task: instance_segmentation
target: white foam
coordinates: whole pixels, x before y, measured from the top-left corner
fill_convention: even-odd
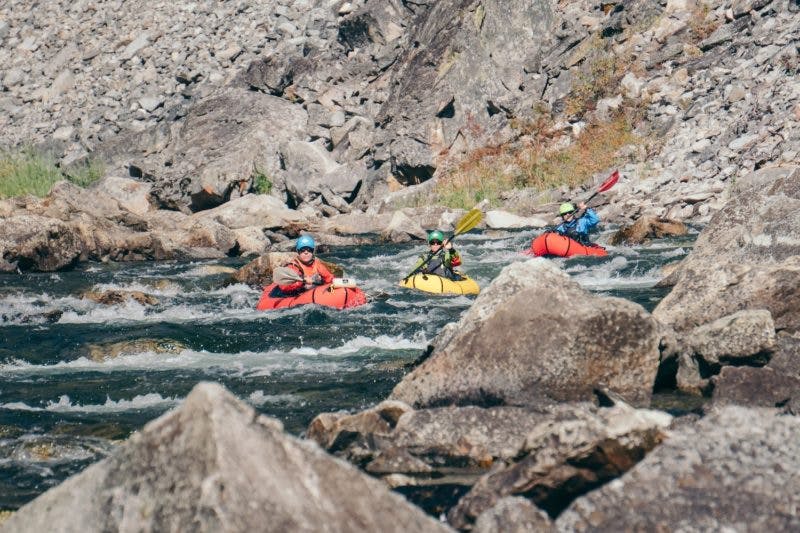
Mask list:
[[[173,407],[181,401],[177,398],[163,398],[160,394],[151,393],[144,395],[138,395],[131,399],[112,400],[108,396],[104,404],[84,405],[72,403],[68,395],[63,395],[56,401],[50,401],[43,407],[30,406],[22,402],[13,402],[0,404],[0,409],[38,412],[56,412],[65,413],[69,412],[98,413],[123,412],[135,410]]]
[[[303,404],[304,400],[298,396],[290,394],[281,394],[271,395],[267,394],[262,390],[258,390],[249,394],[248,401],[252,406],[262,406],[268,404]]]

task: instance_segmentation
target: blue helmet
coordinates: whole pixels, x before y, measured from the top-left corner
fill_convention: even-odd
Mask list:
[[[307,235],[303,235],[298,238],[296,245],[296,252],[304,248],[311,248],[313,251],[315,248],[315,241],[311,236]]]

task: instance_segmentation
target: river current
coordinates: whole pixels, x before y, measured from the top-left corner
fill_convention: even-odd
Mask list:
[[[341,311],[311,306],[268,312],[254,311],[261,292],[240,284],[229,285],[219,267],[238,267],[248,262],[243,259],[195,262],[87,264],[66,272],[0,276],[0,510],[15,509],[111,452],[121,440],[173,407],[200,381],[218,381],[260,412],[280,419],[290,433],[301,434],[316,414],[328,411],[365,409],[383,400],[444,324],[457,320],[475,297],[440,297],[399,288],[398,283],[426,248],[418,243],[345,247],[321,251],[320,256],[344,267],[347,278],[355,278],[371,298],[366,306]],[[553,260],[589,291],[628,298],[651,310],[666,292],[653,286],[661,277],[661,266],[685,256],[694,242],[696,231],[683,238],[655,241],[638,247],[609,247],[609,257]],[[464,261],[463,270],[485,288],[507,263],[529,259],[519,252],[529,247],[532,232],[485,231],[461,235],[456,242]],[[158,304],[146,307],[134,302],[109,307],[79,297],[86,290],[139,290],[158,298]],[[612,234],[609,230],[597,238],[601,244]],[[113,357],[122,342],[126,348]]]

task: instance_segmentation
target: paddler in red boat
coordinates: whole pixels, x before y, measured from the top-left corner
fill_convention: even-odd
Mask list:
[[[278,289],[286,296],[293,295],[310,289],[317,285],[329,284],[333,282],[334,276],[320,260],[315,257],[315,241],[310,235],[303,235],[298,238],[295,249],[298,254],[293,260],[284,266],[293,270],[303,279],[287,285],[277,285]]]
[[[589,232],[595,228],[600,220],[594,209],[590,208],[583,202],[579,202],[577,208],[570,202],[560,204],[559,213],[562,219],[562,223],[555,228],[555,231],[561,235],[566,236],[586,246],[597,246],[589,240]]]

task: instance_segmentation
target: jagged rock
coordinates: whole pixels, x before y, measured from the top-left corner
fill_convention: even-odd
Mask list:
[[[429,517],[381,484],[323,453],[316,445],[284,434],[280,421],[260,416],[217,384],[206,383],[198,385],[179,408],[151,422],[105,459],[24,506],[2,525],[3,531],[43,531],[57,522],[61,529],[74,531],[141,530],[296,531],[317,529],[322,526],[336,531],[449,531],[446,526]]]
[[[551,480],[553,484],[542,483],[538,491],[534,491],[537,501],[549,505],[566,504],[580,485],[629,467],[640,457],[642,449],[634,450],[637,446],[652,447],[671,420],[670,415],[653,411],[637,410],[610,396],[607,404],[612,408],[599,408],[587,403],[572,403],[533,407],[448,407],[413,410],[401,402],[383,402],[375,408],[353,414],[325,413],[317,416],[308,428],[307,435],[331,452],[380,475],[393,487],[406,487],[406,492],[420,498],[446,480],[451,484],[469,486],[482,474],[518,468],[519,461],[531,463],[534,457],[547,458],[537,463],[537,472]],[[475,516],[505,494],[521,492],[504,488],[475,504],[470,504],[470,519],[458,518],[456,524],[460,529],[471,523]],[[606,459],[601,458],[595,447],[618,450]],[[565,469],[575,474],[567,487],[567,478],[559,478]],[[597,462],[585,458],[590,449]],[[577,457],[584,457],[583,466],[578,466]],[[644,445],[645,435],[649,435],[652,441]]]
[[[422,227],[418,219],[412,219],[407,214],[402,211],[396,211],[387,225],[381,233],[381,237],[386,240],[397,243],[408,242],[414,239],[424,240],[427,236],[427,232]]]
[[[763,366],[768,362],[777,348],[775,325],[768,310],[744,310],[698,327],[681,337],[680,347],[676,349],[678,367],[676,376],[678,389],[691,394],[704,394],[711,388],[709,379],[720,372],[725,365],[740,365]]]
[[[604,384],[637,404],[648,404],[659,360],[660,326],[644,309],[628,300],[591,295],[544,258],[510,264],[482,293],[457,324],[445,329],[435,340],[433,354],[403,379],[393,390],[391,397],[417,407],[447,404],[476,405],[508,404],[529,405],[546,398],[562,401],[588,399],[597,385]]]
[[[775,326],[769,311],[763,310],[744,310],[722,318],[694,329],[685,337],[688,348],[692,353],[701,357],[706,364],[718,364],[722,363],[741,364],[744,359],[761,356],[766,358],[763,363],[767,362],[769,356],[776,348]]]
[[[525,494],[552,516],[556,516],[575,497],[621,475],[632,467],[665,438],[672,416],[662,412],[631,409],[622,403],[611,408],[598,410],[570,423],[541,428],[527,435],[526,446],[527,455],[510,466],[483,476],[448,514],[448,522],[459,529],[465,529],[481,514],[505,496]],[[554,429],[558,437],[554,438]]]
[[[787,531],[800,528],[800,483],[794,467],[798,452],[795,445],[800,435],[800,418],[780,415],[776,410],[735,407],[725,407],[714,411],[694,424],[687,424],[671,429],[669,438],[622,477],[578,499],[557,518],[556,525],[559,531],[612,530],[624,529],[639,530],[665,529],[671,531],[701,529],[719,531],[727,529]]]

